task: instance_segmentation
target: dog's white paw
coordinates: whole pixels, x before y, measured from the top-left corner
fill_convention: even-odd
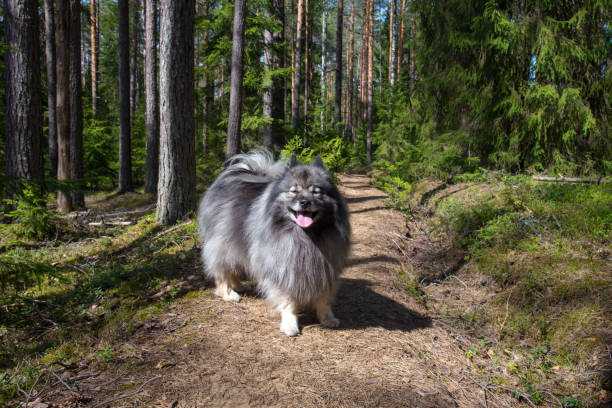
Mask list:
[[[329,314],[325,316],[325,317],[321,322],[321,323],[324,327],[331,328],[335,328],[339,326],[340,324],[340,320],[330,314]]]
[[[235,303],[240,302],[241,298],[241,296],[236,292],[232,289],[226,286],[227,287],[218,287],[216,288],[214,294],[226,301],[237,302]]]
[[[280,330],[285,334],[290,337],[295,336],[299,334],[299,328],[297,322],[290,322],[283,320],[280,326]]]
[[[297,315],[293,312],[291,307],[287,307],[282,311],[281,316],[281,321],[280,330],[288,336],[295,336],[299,334],[299,329]]]

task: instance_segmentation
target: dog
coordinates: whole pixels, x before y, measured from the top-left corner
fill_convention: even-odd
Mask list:
[[[275,161],[268,150],[256,150],[245,154],[235,155],[227,161],[225,168],[200,201],[198,214],[199,236],[203,240],[202,257],[206,275],[216,282],[215,294],[225,300],[239,302],[241,298],[238,293],[241,279],[257,281],[257,290],[281,315],[280,330],[290,337],[299,334],[297,312],[306,309],[314,309],[321,324],[326,327],[337,327],[340,323],[331,310],[338,287],[338,278],[344,267],[350,249],[350,225],[347,205],[325,168],[320,155],[309,164],[298,162],[294,154],[288,161]]]

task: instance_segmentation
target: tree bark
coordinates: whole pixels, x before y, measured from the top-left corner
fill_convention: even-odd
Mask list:
[[[327,61],[326,60],[326,55],[327,51],[326,47],[327,39],[327,4],[326,0],[323,0],[322,28],[321,35],[322,56],[321,61],[321,100],[320,123],[320,127],[321,133],[324,129],[325,118],[326,110],[326,81],[325,81]]]
[[[304,89],[303,112],[303,123],[305,127],[308,119],[308,110],[309,88],[310,62],[310,49],[309,45],[310,43],[309,20],[309,0],[304,0],[304,29],[305,33],[304,38]],[[304,135],[304,140],[306,140],[307,133],[305,130]]]
[[[56,37],[56,66],[57,80],[56,84],[57,88],[57,127],[58,149],[58,172],[57,176],[58,180],[65,180],[70,178],[70,97],[69,93],[70,87],[70,68],[69,31],[70,9],[68,0],[57,0],[55,13]],[[71,196],[58,190],[57,197],[57,210],[63,212],[72,210]]]
[[[215,87],[214,80],[209,83],[208,71],[206,68],[206,64],[204,61],[202,73],[203,92],[202,111],[203,118],[202,121],[202,153],[205,158],[207,151],[208,121],[208,117],[209,105],[213,103],[214,99],[214,89]],[[203,48],[206,49],[208,42],[208,29],[203,33],[202,44]],[[209,9],[210,5],[208,0],[204,0],[204,10],[203,12],[205,17],[209,17]]]
[[[99,0],[90,0],[90,50],[91,54],[90,58],[91,62],[91,96],[92,110],[94,117],[96,116],[98,91],[98,69],[99,47]]]
[[[44,0],[45,24],[45,45],[46,63],[47,85],[48,124],[48,143],[50,172],[52,177],[57,177],[57,133],[56,110],[56,86],[55,53],[55,33],[54,10],[53,0]]]
[[[343,0],[338,0],[336,40],[336,61],[335,106],[335,118],[336,128],[339,134],[342,134],[341,123],[342,93],[342,60],[343,38],[342,40],[343,32]]]
[[[231,69],[230,98],[227,135],[226,148],[226,160],[240,151],[240,140],[241,124],[242,102],[243,66],[244,46],[246,0],[235,0],[234,5],[233,33],[232,40],[232,54]]]
[[[276,75],[270,77],[269,70],[278,70],[281,66],[283,58],[282,57],[283,30],[272,32],[266,29],[264,32],[264,67],[267,72],[263,98],[264,100],[263,113],[266,118],[271,119],[272,123],[264,125],[263,145],[274,150],[281,148],[283,144],[282,129],[282,125],[284,114],[284,103],[283,80]],[[284,28],[284,0],[273,0],[265,12],[267,19],[279,20]]]
[[[373,28],[374,0],[369,0],[368,31],[368,66],[367,73],[368,71],[367,84],[367,124],[366,147],[366,151],[367,163],[371,165],[372,159],[371,143],[372,125],[373,103],[373,96],[374,92],[373,87]]]
[[[399,33],[398,48],[397,69],[397,73],[396,78],[397,82],[401,82],[401,67],[403,62],[404,40],[405,29],[406,11],[406,0],[402,0],[400,12],[399,11],[400,21]]]
[[[43,179],[43,170],[41,142],[42,131],[41,127],[42,119],[40,85],[38,6],[38,0],[6,0],[4,14],[5,40],[8,47],[5,54],[6,72],[6,111],[5,115],[6,159],[6,175],[28,179]]]
[[[396,0],[390,0],[390,12],[389,33],[390,37],[389,54],[389,64],[388,75],[389,89],[391,93],[395,83],[395,75],[396,53],[396,23],[395,19],[396,9]]]
[[[303,18],[303,0],[298,0],[297,20],[296,31],[295,60],[294,61],[293,71],[294,84],[292,96],[292,112],[291,117],[293,130],[296,131],[298,126],[299,118],[299,107],[300,85],[302,72],[301,68],[302,64],[302,44],[303,40],[302,36]]]
[[[119,193],[127,192],[132,190],[131,133],[130,100],[130,71],[129,48],[129,5],[128,0],[118,0],[119,52],[119,111],[120,120],[119,145],[119,184],[118,189]]]
[[[138,47],[139,29],[139,14],[140,4],[139,0],[132,0],[133,7],[132,20],[131,52],[130,59],[130,110],[131,118],[134,117],[139,102],[138,99],[138,86],[139,82],[138,73],[138,53],[139,45]]]
[[[145,105],[146,137],[145,192],[155,194],[157,191],[159,164],[159,114],[157,78],[157,0],[145,0]]]
[[[193,46],[194,2],[185,0],[161,0],[160,30],[160,147],[159,178],[157,202],[157,221],[163,224],[169,225],[185,217],[195,206],[195,134],[194,111],[194,54]]]
[[[355,19],[354,0],[351,0],[351,12],[350,21],[351,27],[349,45],[349,55],[348,62],[349,66],[348,83],[348,98],[347,131],[347,136],[354,142],[355,140],[353,130],[353,114],[354,106],[353,108],[354,68],[354,29]]]
[[[70,164],[70,179],[77,180],[83,179],[84,173],[83,126],[82,89],[81,56],[81,4],[80,0],[70,0],[70,68]],[[71,192],[71,195],[73,207],[82,208],[85,206],[83,191],[77,190]]]
[[[370,0],[364,0],[364,12],[362,20],[362,37],[361,52],[360,77],[360,111],[361,123],[364,124],[367,118],[367,70],[369,59],[368,54],[369,32],[369,15],[370,13],[369,8]]]
[[[412,86],[411,88],[413,89],[414,82],[416,81],[416,54],[415,50],[416,26],[416,21],[412,15],[411,29],[410,32],[411,43],[410,48],[410,82]]]

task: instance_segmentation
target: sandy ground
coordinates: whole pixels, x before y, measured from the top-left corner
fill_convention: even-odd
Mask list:
[[[301,334],[290,339],[279,331],[280,319],[255,294],[246,294],[240,304],[224,302],[212,296],[210,287],[200,285],[201,295],[177,301],[167,312],[146,324],[114,346],[121,356],[107,365],[104,370],[88,368],[69,374],[86,377],[78,383],[78,390],[91,399],[85,406],[230,407],[253,406],[294,407],[326,406],[339,407],[473,407],[517,406],[518,402],[505,395],[488,393],[479,385],[474,366],[465,356],[466,340],[456,334],[401,288],[397,275],[413,255],[416,262],[425,262],[418,240],[409,245],[406,235],[408,228],[405,216],[384,206],[385,194],[371,186],[368,177],[356,175],[341,176],[340,188],[349,203],[353,233],[353,243],[349,265],[342,276],[341,287],[334,310],[341,323],[339,329],[327,329],[320,326],[313,314],[300,315]],[[78,406],[74,396],[71,401],[64,400],[64,406]]]

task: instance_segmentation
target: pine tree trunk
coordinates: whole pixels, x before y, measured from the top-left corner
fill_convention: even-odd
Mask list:
[[[130,96],[129,26],[129,5],[128,0],[118,0],[119,52],[119,111],[120,121],[119,144],[119,182],[118,191],[121,193],[132,190],[131,135]]]
[[[402,0],[401,7],[399,14],[400,18],[400,23],[399,32],[397,65],[397,70],[396,79],[399,83],[401,79],[401,68],[403,61],[404,39],[405,28],[406,12],[406,0]]]
[[[160,102],[160,148],[159,177],[157,205],[157,222],[168,225],[186,216],[195,206],[195,151],[193,38],[194,6],[193,1],[162,0],[160,22]]]
[[[368,52],[367,99],[367,124],[366,147],[367,164],[371,164],[372,160],[371,142],[372,126],[373,100],[373,96],[374,92],[373,87],[373,27],[374,1],[370,0],[370,6],[368,18]]]
[[[309,0],[304,0],[304,29],[305,33],[304,38],[304,89],[303,112],[303,123],[305,127],[308,120],[308,106],[309,92],[310,58],[310,49],[309,45],[310,43],[309,20]],[[304,139],[305,141],[308,133],[304,130]]]
[[[413,89],[414,82],[416,81],[416,54],[415,49],[416,27],[416,21],[412,15],[411,29],[410,34],[411,41],[410,50],[410,75],[411,89]]]
[[[99,0],[90,0],[90,32],[91,54],[90,58],[91,62],[91,96],[92,110],[94,117],[96,117],[98,90],[98,69],[99,47]]]
[[[263,95],[263,112],[264,116],[273,122],[264,126],[263,145],[271,149],[278,149],[283,146],[282,125],[284,113],[284,96],[282,80],[275,76],[271,78],[269,72],[281,68],[282,59],[281,45],[284,42],[283,37],[283,31],[278,32],[274,32],[264,29],[264,67],[266,71],[266,82]],[[284,0],[276,0],[271,2],[270,6],[265,11],[266,19],[271,20],[279,20],[284,23]]]
[[[321,71],[321,102],[320,123],[320,127],[321,133],[324,129],[325,118],[326,108],[326,84],[325,80],[327,63],[326,59],[327,25],[327,4],[326,0],[323,0],[322,30],[321,35],[322,52]]]
[[[362,20],[362,37],[360,73],[361,76],[360,81],[360,99],[361,123],[364,124],[367,118],[367,70],[369,58],[368,56],[369,28],[370,0],[364,0],[364,12]]]
[[[202,116],[203,116],[202,123],[202,153],[205,158],[207,151],[208,123],[208,115],[209,105],[214,101],[214,79],[209,85],[208,72],[206,68],[206,63],[204,62],[203,66],[202,81],[203,85]],[[203,48],[206,49],[208,42],[208,29],[203,33],[202,44]],[[209,12],[209,0],[204,0],[204,16],[208,18]]]
[[[146,150],[145,193],[155,194],[157,190],[159,165],[159,113],[157,79],[157,0],[145,0],[145,97],[146,145]]]
[[[341,119],[342,97],[342,56],[343,42],[342,38],[343,32],[343,0],[338,0],[337,5],[337,17],[336,40],[336,56],[335,101],[335,118],[336,130],[340,135],[342,132]]]
[[[302,73],[301,67],[302,65],[302,44],[303,40],[302,36],[303,20],[303,0],[298,0],[296,35],[295,56],[293,68],[294,68],[293,76],[294,82],[292,97],[292,112],[291,117],[293,130],[296,131],[298,126],[299,116],[299,106],[300,84]]]
[[[5,52],[6,74],[6,110],[5,114],[6,160],[6,175],[29,179],[43,179],[43,170],[41,142],[42,131],[41,127],[42,119],[40,87],[40,62],[38,14],[38,0],[6,0],[4,14],[5,41],[8,48]]]
[[[243,72],[244,43],[246,0],[235,0],[234,7],[233,32],[232,39],[232,52],[230,94],[228,125],[226,147],[226,160],[240,151],[241,116],[242,110],[242,94]]]
[[[70,178],[73,180],[82,180],[84,176],[83,125],[82,91],[81,54],[81,5],[80,0],[70,0],[70,46],[70,117]],[[72,203],[74,208],[83,208],[85,205],[83,191],[73,191],[71,194]]]
[[[131,118],[134,118],[138,103],[138,81],[139,83],[138,74],[138,52],[139,12],[140,4],[139,0],[133,0],[132,27],[131,45],[130,66],[130,110]]]
[[[389,28],[390,34],[389,63],[388,76],[389,86],[391,93],[395,83],[395,75],[396,53],[396,23],[395,19],[396,9],[396,0],[390,0],[390,19]]]
[[[56,111],[56,81],[55,58],[55,33],[54,10],[53,0],[44,0],[45,24],[45,43],[47,87],[48,123],[48,143],[50,172],[52,177],[57,177],[57,134]]]
[[[70,178],[70,102],[69,90],[70,90],[69,37],[69,25],[70,9],[68,0],[57,0],[55,12],[56,38],[56,67],[57,79],[56,83],[57,95],[57,127],[58,149],[58,172],[57,176],[58,180],[66,180]],[[57,210],[63,212],[72,210],[71,196],[58,190],[57,197]]]
[[[354,35],[355,15],[354,0],[351,0],[351,11],[350,22],[351,28],[350,32],[348,65],[349,64],[348,84],[348,88],[347,92],[348,96],[347,119],[347,135],[353,142],[355,141],[353,129],[353,114],[354,106],[353,108],[354,68],[354,41],[355,43]]]

